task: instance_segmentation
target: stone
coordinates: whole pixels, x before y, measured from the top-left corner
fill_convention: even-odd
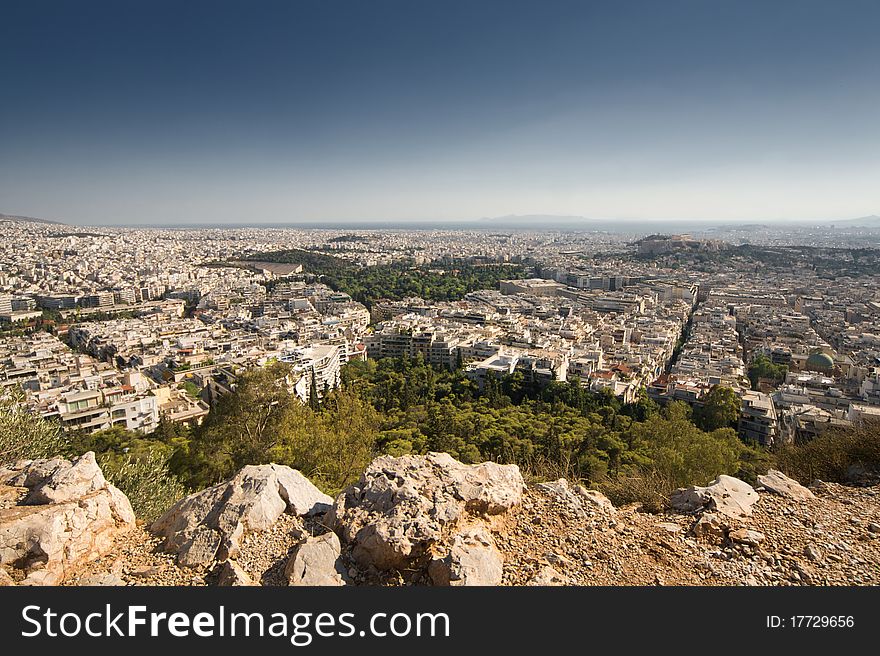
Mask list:
[[[818,563],[821,563],[823,559],[823,555],[820,549],[814,544],[810,543],[804,547],[804,555],[811,560]]]
[[[734,519],[739,519],[751,516],[751,506],[759,500],[759,495],[750,485],[736,478],[720,474],[717,479],[705,487],[693,486],[676,490],[670,497],[670,505],[676,512],[690,513],[702,511],[706,509],[713,511]]]
[[[137,566],[132,569],[129,574],[134,577],[141,578],[147,578],[155,576],[162,572],[161,568],[157,566],[144,565],[142,566]]]
[[[615,515],[616,511],[611,501],[599,491],[588,489],[581,485],[578,485],[574,487],[576,493],[589,504],[611,515]]]
[[[751,546],[756,546],[764,541],[765,537],[763,533],[752,529],[745,528],[742,528],[732,531],[728,534],[731,540],[737,543],[744,544]]]
[[[290,586],[341,586],[346,584],[346,571],[341,559],[341,544],[335,533],[329,532],[317,537],[310,537],[297,546],[287,563],[284,572]]]
[[[106,481],[95,461],[93,452],[71,461],[55,458],[20,462],[3,472],[4,484],[28,489],[28,493],[17,505],[0,509],[0,564],[15,570],[20,576],[19,583],[26,585],[56,585],[78,572],[83,565],[108,553],[117,537],[135,526],[135,517],[127,496]]]
[[[427,566],[435,554],[447,552],[451,539],[469,524],[480,521],[489,525],[502,521],[506,513],[521,503],[524,483],[518,467],[487,462],[477,465],[465,465],[442,453],[430,453],[426,456],[378,457],[368,466],[358,482],[340,494],[325,521],[351,546],[352,557],[357,563],[383,570],[417,570]]]
[[[691,529],[692,532],[696,537],[708,539],[716,542],[724,539],[728,528],[717,513],[706,512],[700,516]]]
[[[499,586],[502,581],[503,560],[490,533],[484,527],[476,527],[456,536],[447,555],[432,560],[428,567],[428,573],[434,585],[441,586]]]
[[[554,481],[549,481],[536,484],[535,487],[551,496],[572,506],[581,507],[581,501],[574,489],[569,484],[566,478],[561,478]]]
[[[571,565],[571,560],[561,554],[550,552],[544,555],[546,561],[552,565],[558,565],[556,566],[566,567]]]
[[[0,567],[0,587],[16,586],[16,584],[14,580],[4,567]]]
[[[280,494],[287,504],[287,512],[299,516],[311,516],[325,513],[330,510],[334,501],[332,497],[323,493],[300,472],[289,467],[278,465],[270,465],[274,469],[278,482]]]
[[[182,499],[151,525],[151,532],[164,538],[163,549],[176,554],[180,565],[190,567],[209,567],[213,562],[234,558],[237,554],[243,537],[247,532],[268,530],[284,512],[301,515],[325,512],[332,500],[313,485],[299,472],[283,465],[270,464],[243,467],[232,479]]]
[[[598,510],[614,516],[615,510],[613,504],[602,493],[595,490],[590,490],[579,484],[571,485],[564,477],[557,480],[537,484],[536,487],[569,507],[571,511],[578,515],[583,516]]]
[[[667,532],[672,533],[676,533],[681,532],[682,528],[679,524],[672,522],[658,522],[657,527],[662,529]]]
[[[27,488],[18,486],[11,486],[0,484],[0,507],[5,507],[15,505],[26,496],[28,491]]]
[[[525,584],[528,586],[564,586],[570,583],[569,579],[551,566],[545,566]]]
[[[112,587],[125,586],[126,582],[119,576],[112,573],[106,573],[104,574],[97,574],[86,577],[77,582],[77,586],[94,587]]]
[[[37,505],[66,502],[83,496],[106,487],[107,483],[96,461],[94,452],[90,451],[72,461],[57,459],[50,461],[53,465],[51,473],[34,486],[25,485],[31,489],[23,504],[28,505]],[[40,474],[44,473],[41,469]]]
[[[808,489],[793,479],[789,478],[780,471],[771,469],[764,475],[757,476],[758,483],[771,492],[787,498],[799,501],[806,501],[815,499],[815,495]]]
[[[249,575],[233,560],[225,560],[219,567],[217,574],[217,585],[224,587],[247,587],[255,585]]]
[[[869,522],[866,527],[869,532],[874,533],[880,533],[880,525],[876,522]]]

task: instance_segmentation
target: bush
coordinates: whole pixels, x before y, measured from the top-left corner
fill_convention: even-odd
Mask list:
[[[20,459],[31,459],[52,457],[66,452],[67,440],[57,423],[43,418],[31,411],[24,403],[24,394],[17,390],[13,390],[0,400],[0,463],[13,462]]]
[[[848,482],[850,468],[854,466],[873,472],[880,472],[880,421],[864,422],[853,428],[831,429],[805,444],[781,446],[776,455],[777,465],[781,471],[805,484],[817,479],[832,482]]]
[[[157,450],[151,450],[137,456],[128,454],[119,456],[108,453],[99,456],[99,463],[107,480],[120,489],[129,499],[137,517],[149,522],[156,519],[176,502],[187,494],[188,490],[178,478],[170,473],[168,467],[168,458]]]
[[[670,493],[678,487],[675,482],[667,476],[654,470],[631,476],[620,476],[600,483],[599,488],[612,502],[616,506],[634,503],[640,503],[643,511],[655,513],[661,512],[667,506]]]

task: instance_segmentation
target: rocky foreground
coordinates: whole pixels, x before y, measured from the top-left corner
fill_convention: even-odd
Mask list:
[[[105,480],[91,452],[71,462],[59,458],[22,462],[0,469],[0,585],[632,585],[875,585],[880,583],[880,486],[851,487],[817,481],[807,487],[771,470],[755,488],[726,475],[705,486],[678,490],[670,499],[670,512],[646,514],[635,506],[616,508],[603,495],[563,479],[526,486],[516,465],[465,465],[444,454],[376,458],[357,483],[332,500],[297,471],[278,465],[247,466],[228,481],[183,499],[150,526],[136,520],[125,495]]]

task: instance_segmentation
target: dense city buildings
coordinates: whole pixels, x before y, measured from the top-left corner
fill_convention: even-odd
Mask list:
[[[720,228],[698,234],[640,236],[603,231],[383,230],[218,228],[185,230],[100,228],[77,229],[57,224],[5,220],[0,261],[0,383],[22,391],[26,403],[46,417],[57,418],[67,430],[95,431],[118,425],[147,434],[163,421],[199,423],[244,370],[278,361],[292,365],[287,386],[305,402],[338,386],[345,362],[370,358],[418,358],[439,368],[460,369],[478,386],[516,374],[531,383],[565,382],[632,402],[646,394],[660,404],[679,399],[697,408],[716,385],[732,389],[741,400],[740,437],[761,444],[808,440],[829,426],[846,425],[880,414],[880,278],[875,249],[856,250],[850,242],[876,244],[874,232],[852,233],[842,244],[842,231],[815,231],[809,244],[780,228],[753,231],[750,242],[737,230]],[[407,274],[420,295],[393,295],[390,290],[348,290],[337,269],[356,279],[379,271],[389,280]],[[423,281],[453,278],[464,272],[499,271],[493,284],[454,296]],[[525,277],[502,277],[508,265]]]

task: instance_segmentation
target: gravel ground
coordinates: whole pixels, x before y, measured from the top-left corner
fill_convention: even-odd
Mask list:
[[[696,517],[678,514],[655,515],[639,512],[635,506],[618,509],[613,517],[598,510],[581,514],[553,495],[531,487],[518,514],[514,528],[496,539],[505,559],[504,584],[524,586],[548,566],[574,585],[880,585],[880,487],[860,488],[824,484],[814,489],[818,499],[798,503],[763,491],[749,521],[729,521],[730,531],[745,527],[761,534],[757,545],[742,544],[722,535],[716,539],[696,538],[689,532]]]

